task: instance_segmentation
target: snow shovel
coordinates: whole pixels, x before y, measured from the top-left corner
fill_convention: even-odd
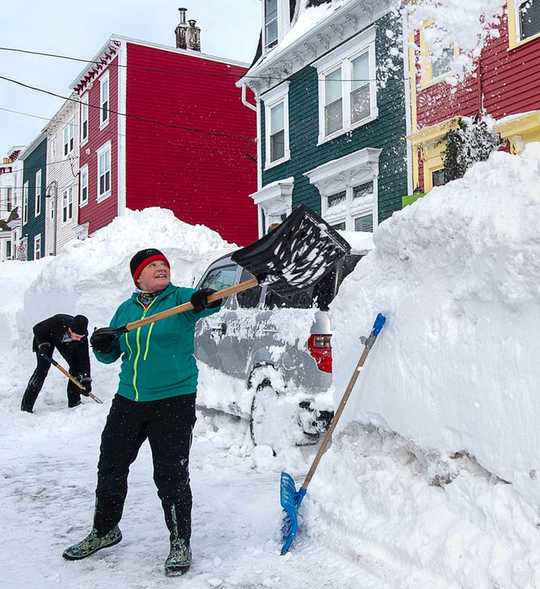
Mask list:
[[[231,257],[233,261],[254,275],[254,278],[216,292],[207,298],[210,303],[255,287],[263,283],[279,295],[287,296],[315,285],[329,273],[337,262],[350,251],[350,245],[333,228],[314,212],[302,205],[297,208],[274,230],[249,246],[235,252]],[[193,310],[191,303],[185,303],[129,323],[120,327],[109,327],[97,329],[94,333],[111,334],[119,335],[171,316]]]
[[[51,357],[47,356],[46,354],[40,353],[41,356],[54,366],[81,390],[86,391],[86,387],[83,385],[64,368]],[[89,391],[88,396],[96,402],[100,404],[104,404],[102,400],[90,392]]]
[[[297,492],[294,480],[288,473],[282,472],[280,483],[280,503],[285,513],[282,525],[282,535],[283,543],[281,552],[282,556],[289,551],[298,530],[298,510],[307,491],[308,486],[316,470],[323,455],[327,450],[334,430],[344,410],[346,404],[355,385],[369,352],[376,340],[386,321],[385,316],[379,313],[376,318],[370,335],[365,342],[363,351],[348,384],[335,414],[332,419],[317,453],[301,487]]]

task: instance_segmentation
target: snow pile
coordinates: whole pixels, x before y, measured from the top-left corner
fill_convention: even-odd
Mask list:
[[[204,226],[187,224],[177,219],[170,210],[150,208],[143,211],[129,211],[95,234],[88,240],[71,242],[59,256],[48,263],[47,268],[24,293],[24,310],[18,314],[18,330],[25,335],[23,346],[28,346],[32,326],[40,320],[55,313],[87,314],[92,328],[107,325],[116,307],[133,292],[134,288],[129,269],[129,261],[135,252],[146,247],[155,247],[162,250],[171,262],[171,282],[180,286],[191,286],[210,261],[231,250],[233,246],[222,240],[218,234]]]
[[[540,144],[531,144],[520,157],[496,151],[488,161],[476,164],[463,178],[437,189],[382,224],[374,236],[376,247],[345,280],[332,306],[336,389],[341,396],[361,352],[360,336],[368,333],[377,312],[383,312],[388,320],[351,398],[343,420],[349,425],[324,459],[311,492],[310,533],[319,537],[338,537],[361,560],[383,563],[400,578],[412,579],[402,587],[459,587],[520,589],[538,586],[540,543],[536,506],[540,504],[540,405],[537,398],[540,379],[540,233]],[[418,448],[425,448],[426,455],[418,468]],[[365,434],[357,423],[371,424]],[[467,456],[467,464],[452,459]],[[424,574],[437,573],[431,581]]]

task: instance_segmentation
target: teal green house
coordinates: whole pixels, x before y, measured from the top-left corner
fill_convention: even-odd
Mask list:
[[[262,33],[256,57],[248,72],[237,84],[242,87],[244,104],[258,112],[258,190],[251,195],[259,210],[259,235],[265,234],[272,223],[281,221],[295,207],[302,203],[314,210],[337,229],[351,231],[373,231],[376,226],[402,207],[402,197],[411,192],[408,182],[409,151],[407,139],[408,129],[408,86],[405,79],[407,49],[404,43],[402,16],[392,10],[396,2],[382,0],[262,0]]]

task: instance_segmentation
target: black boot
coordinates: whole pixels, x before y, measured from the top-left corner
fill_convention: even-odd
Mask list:
[[[190,521],[182,520],[177,517],[177,505],[173,504],[166,507],[164,506],[167,525],[170,531],[170,551],[165,563],[165,574],[168,576],[177,576],[185,574],[190,568],[192,561],[192,555],[190,545]]]

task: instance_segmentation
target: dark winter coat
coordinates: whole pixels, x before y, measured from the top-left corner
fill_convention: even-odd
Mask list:
[[[37,346],[42,343],[49,343],[55,348],[62,350],[62,355],[68,360],[73,372],[79,374],[90,375],[90,364],[88,342],[88,338],[86,337],[79,341],[67,341],[68,332],[68,328],[72,328],[73,316],[64,314],[57,314],[35,325],[33,328],[34,337],[33,342],[33,351],[37,353]]]
[[[125,333],[120,337],[115,348],[109,353],[94,352],[97,359],[104,363],[112,363],[121,356],[122,360],[118,393],[132,401],[151,401],[195,393],[197,389],[198,371],[194,355],[194,333],[196,321],[219,310],[219,307],[207,309],[199,313],[188,312],[172,316]],[[178,287],[170,284],[146,308],[139,300],[136,292],[118,308],[110,323],[110,327],[118,327],[190,301],[195,289]]]

